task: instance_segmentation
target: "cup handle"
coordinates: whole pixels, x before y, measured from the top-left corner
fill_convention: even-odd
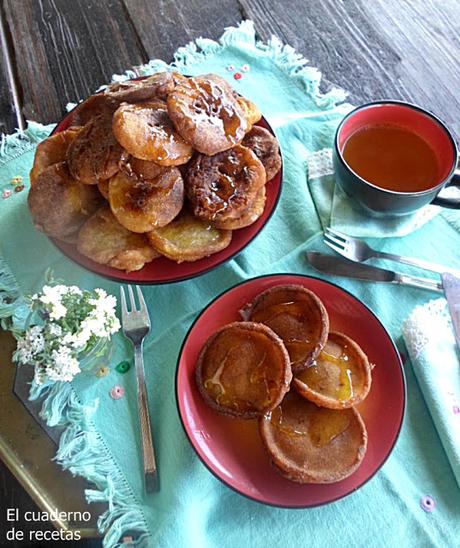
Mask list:
[[[431,204],[453,209],[460,209],[460,197],[456,198],[444,198],[438,195],[432,200]],[[452,177],[449,181],[444,188],[451,187],[449,186],[454,186],[460,189],[460,169],[456,169]]]

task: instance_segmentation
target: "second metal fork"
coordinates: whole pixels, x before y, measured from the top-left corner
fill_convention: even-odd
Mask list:
[[[441,274],[447,272],[460,277],[460,272],[454,269],[419,259],[402,256],[395,254],[377,251],[370,247],[367,243],[327,227],[324,236],[324,242],[335,251],[345,257],[356,262],[364,262],[371,258],[378,258],[385,259],[413,266],[437,273]]]
[[[125,295],[123,287],[120,288],[121,296],[122,322],[123,331],[125,335],[132,343],[134,347],[134,357],[137,382],[138,404],[142,446],[143,450],[144,480],[146,492],[152,492],[158,490],[159,484],[149,416],[147,390],[146,392],[145,377],[143,355],[143,343],[144,339],[150,330],[150,321],[145,301],[139,286],[136,286],[140,306],[137,310],[132,287],[128,285],[128,290],[130,302],[130,311],[128,311]]]

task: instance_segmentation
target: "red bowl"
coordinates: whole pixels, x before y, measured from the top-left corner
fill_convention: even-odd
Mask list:
[[[266,184],[266,202],[263,214],[256,222],[247,227],[233,231],[232,241],[226,249],[210,256],[194,262],[187,262],[179,264],[164,257],[159,258],[145,265],[141,270],[128,273],[95,262],[79,253],[75,245],[52,239],[51,240],[63,254],[84,268],[102,276],[116,281],[139,284],[161,284],[182,281],[206,273],[234,257],[248,245],[262,230],[274,212],[280,198],[282,179],[282,167],[275,177]],[[54,130],[53,134],[69,128],[79,106],[67,114]],[[274,131],[263,117],[257,124],[267,129],[274,135]]]
[[[290,508],[304,508],[330,503],[351,493],[367,482],[380,468],[391,453],[400,432],[405,410],[405,378],[399,354],[390,336],[373,312],[355,297],[338,286],[317,278],[293,274],[274,274],[245,281],[222,294],[207,306],[193,324],[182,346],[178,361],[176,376],[176,395],[179,413],[186,435],[200,459],[216,477],[239,493],[264,504]],[[221,326],[239,319],[238,311],[263,291],[278,284],[299,284],[315,292],[323,302],[329,314],[331,329],[341,331],[355,340],[368,356],[371,363],[375,364],[371,390],[365,401],[358,407],[368,430],[368,449],[359,469],[347,479],[331,484],[297,484],[282,477],[270,463],[259,436],[256,420],[237,420],[220,415],[205,404],[195,385],[195,365],[200,351],[207,338]]]

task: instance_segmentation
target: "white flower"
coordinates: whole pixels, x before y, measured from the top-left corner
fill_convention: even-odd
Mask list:
[[[48,286],[47,285],[43,287],[42,294],[38,299],[45,307],[49,314],[51,319],[57,320],[66,316],[67,311],[66,307],[62,304],[61,300],[63,295],[67,293],[67,286],[64,285]]]
[[[82,329],[75,333],[66,333],[62,339],[62,344],[72,347],[78,350],[83,348],[87,343],[91,336],[91,332],[86,329]]]
[[[51,336],[60,337],[62,334],[62,329],[60,325],[54,323],[50,323],[48,326],[48,331]]]
[[[47,375],[50,380],[59,381],[71,381],[75,375],[80,372],[79,363],[77,359],[73,357],[71,349],[65,346],[61,346],[58,350],[52,350],[51,357],[54,363],[47,365],[45,369]]]
[[[43,351],[45,346],[45,340],[42,334],[43,327],[39,326],[34,326],[26,331],[24,338],[19,339],[17,344],[16,357],[17,361],[22,364],[31,363],[36,355]]]
[[[80,288],[76,286],[63,286],[67,288],[66,294],[82,295],[82,292]]]
[[[28,341],[24,338],[25,339],[19,339],[17,344],[17,348],[15,354],[15,359],[19,363],[24,365],[32,362],[33,358],[32,352]]]
[[[45,340],[42,334],[43,328],[42,326],[34,326],[27,331],[26,337],[30,345],[31,350],[33,354],[37,354],[43,351],[45,344]]]

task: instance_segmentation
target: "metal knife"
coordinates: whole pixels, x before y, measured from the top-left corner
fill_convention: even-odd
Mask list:
[[[460,350],[460,278],[448,273],[441,274],[442,283],[452,321],[457,346]]]
[[[444,291],[441,283],[430,279],[417,277],[359,263],[340,257],[329,255],[314,251],[308,251],[306,254],[309,262],[314,268],[321,272],[325,273],[368,281],[384,282],[410,286],[440,292]]]

